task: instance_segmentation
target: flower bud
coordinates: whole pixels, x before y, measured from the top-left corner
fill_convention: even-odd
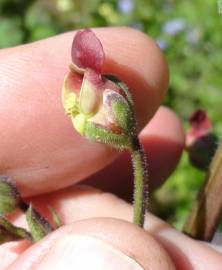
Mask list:
[[[191,125],[191,129],[187,132],[186,139],[186,146],[191,164],[195,167],[201,170],[207,170],[217,148],[218,143],[218,139],[216,135],[212,131],[212,124],[205,111],[201,110],[197,110],[190,117],[189,121]]]

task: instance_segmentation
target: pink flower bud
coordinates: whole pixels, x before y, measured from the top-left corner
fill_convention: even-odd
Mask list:
[[[204,110],[198,109],[190,116],[189,121],[189,122],[191,126],[190,130],[187,132],[186,141],[186,146],[189,147],[189,145],[190,145],[200,137],[207,134],[212,131],[212,124],[210,120],[207,115],[207,114]]]

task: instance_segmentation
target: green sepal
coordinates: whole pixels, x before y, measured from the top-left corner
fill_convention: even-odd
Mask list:
[[[127,149],[131,149],[131,141],[129,137],[123,134],[113,133],[114,132],[94,123],[89,121],[90,122],[87,122],[85,126],[85,130],[84,135],[89,139],[93,141],[99,142],[115,148],[121,150]]]
[[[31,204],[30,205],[26,213],[26,218],[32,237],[34,241],[37,241],[41,239],[48,234],[54,230],[47,220],[43,217],[33,208]]]
[[[31,241],[32,241],[32,237],[31,234],[24,229],[20,227],[15,226],[9,222],[6,218],[1,215],[0,216],[0,244],[7,243],[5,242],[20,240],[25,239]]]
[[[48,207],[50,212],[52,216],[53,221],[55,225],[55,228],[58,228],[62,226],[62,222],[60,217],[55,209],[50,206]]]
[[[11,212],[15,210],[15,209],[19,204],[21,200],[19,193],[14,183],[12,183],[9,177],[4,176],[0,176],[0,214],[10,213]]]
[[[108,103],[107,106],[111,106],[110,112],[115,120],[115,121],[119,127],[121,127],[123,133],[130,137],[133,137],[135,133],[135,125],[134,114],[125,98],[118,93],[114,91],[110,90],[111,91],[107,91],[107,94],[105,93],[106,98]]]

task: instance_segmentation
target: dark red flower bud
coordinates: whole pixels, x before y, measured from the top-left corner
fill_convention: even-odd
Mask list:
[[[186,148],[188,152],[189,158],[193,166],[201,170],[205,170],[208,168],[217,148],[218,143],[218,139],[216,135],[212,131],[212,124],[207,114],[204,110],[199,109],[193,113],[189,119],[191,126],[190,130],[187,132],[186,139]]]
[[[190,116],[189,121],[189,122],[191,126],[190,130],[187,132],[186,141],[186,146],[188,147],[200,137],[201,137],[207,134],[212,131],[212,124],[210,120],[207,115],[207,114],[204,110],[198,109]]]

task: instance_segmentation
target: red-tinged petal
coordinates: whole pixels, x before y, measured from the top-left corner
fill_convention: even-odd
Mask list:
[[[80,31],[79,30],[75,36],[73,41],[71,54],[73,63],[79,67],[80,68],[84,69],[88,68],[92,69],[97,72],[100,73],[104,62],[105,56],[102,45],[100,41],[93,32],[93,31],[89,29],[85,29],[85,30]]]
[[[186,145],[188,146],[195,142],[197,139],[211,132],[212,130],[212,124],[207,114],[204,110],[198,109],[193,113],[189,119],[189,121],[191,125],[191,129],[187,132]]]

